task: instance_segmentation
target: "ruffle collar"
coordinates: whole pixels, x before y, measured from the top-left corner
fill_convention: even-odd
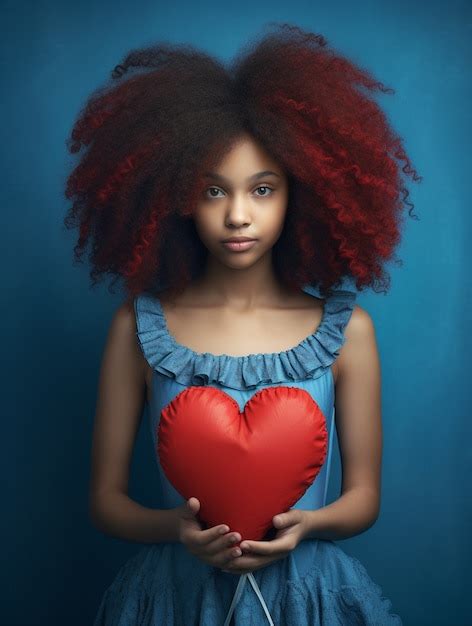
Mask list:
[[[356,292],[345,289],[332,290],[324,302],[324,309],[321,322],[316,330],[295,346],[285,351],[269,353],[257,353],[240,356],[196,352],[176,341],[169,331],[164,313],[158,298],[150,293],[145,292],[137,296],[134,301],[137,329],[137,336],[144,356],[153,369],[174,379],[181,384],[188,386],[217,383],[228,388],[241,389],[253,388],[259,385],[316,378],[322,375],[329,366],[333,363],[345,341],[344,331],[355,305]],[[302,291],[319,297],[316,287],[307,284]]]

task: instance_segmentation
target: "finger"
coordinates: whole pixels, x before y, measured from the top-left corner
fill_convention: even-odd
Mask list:
[[[229,559],[232,555],[233,551],[238,547],[238,543],[241,539],[240,535],[232,533],[227,533],[220,536],[208,544],[205,545],[205,550],[207,554],[216,555],[223,553],[225,560]],[[234,556],[238,556],[235,553]],[[241,551],[238,553],[241,554]]]
[[[241,554],[237,555],[233,554],[233,550],[235,550],[238,548],[232,548],[231,550],[225,553],[222,560],[221,567],[231,571],[235,563],[239,562],[240,559],[245,558]]]
[[[301,520],[301,512],[297,509],[292,509],[287,512],[274,516],[272,520],[275,528],[280,529],[299,523]]]
[[[286,551],[290,549],[290,544],[286,536],[285,536],[268,541],[252,541],[244,540],[240,545],[244,555],[248,552],[263,555],[269,555],[280,552]]]
[[[200,503],[198,499],[194,497],[191,497],[186,501],[187,509],[191,514],[196,515],[200,509]]]
[[[240,549],[237,547],[231,546],[227,551],[226,556],[226,560],[225,558],[226,563],[231,563],[233,560],[241,558],[242,554]]]
[[[181,506],[182,516],[183,517],[188,520],[195,520],[197,511],[194,503],[192,509],[192,503],[190,503],[190,500],[197,500],[194,498],[192,498],[188,500]]]
[[[208,529],[198,531],[198,540],[200,545],[206,545],[216,540],[217,539],[222,538],[225,534],[229,532],[229,527],[225,525],[221,525],[219,526],[215,526]]]
[[[224,564],[225,569],[230,573],[239,574],[252,571],[273,562],[274,559],[270,559],[269,557],[253,556],[246,556],[244,555],[239,557],[233,558],[231,560]]]

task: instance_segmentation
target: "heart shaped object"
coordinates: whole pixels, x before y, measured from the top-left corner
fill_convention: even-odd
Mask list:
[[[242,413],[234,399],[222,390],[209,386],[191,386],[179,393],[161,412],[157,436],[157,450],[162,468],[170,482],[183,498],[197,497],[200,502],[199,518],[210,527],[226,523],[232,531],[239,532],[244,540],[261,540],[272,526],[272,517],[291,508],[315,480],[326,458],[328,436],[323,412],[307,391],[296,387],[278,386],[260,389],[247,402]]]

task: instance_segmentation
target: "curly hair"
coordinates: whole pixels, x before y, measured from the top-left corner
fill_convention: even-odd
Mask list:
[[[249,133],[281,166],[288,175],[289,193],[284,229],[272,251],[276,276],[289,288],[297,289],[306,284],[317,285],[323,295],[346,278],[354,279],[358,291],[370,285],[375,290],[389,287],[390,277],[384,266],[391,259],[402,264],[394,255],[400,237],[404,203],[412,209],[401,173],[423,180],[411,166],[399,136],[392,130],[383,111],[368,92],[396,93],[374,79],[370,73],[328,48],[324,37],[285,23],[274,32],[249,42],[227,66],[193,46],[162,43],[131,51],[110,75],[115,82],[94,91],[79,114],[66,145],[72,154],[88,147],[68,177],[65,196],[74,202],[63,222],[67,228],[78,227],[79,235],[74,249],[75,261],[80,262],[87,242],[92,242],[89,257],[93,287],[105,272],[125,281],[126,294],[133,297],[144,290],[155,294],[165,286],[174,292],[182,289],[203,270],[207,251],[195,230],[192,214],[205,185],[204,173],[219,163],[240,136]],[[131,76],[121,79],[133,67]]]

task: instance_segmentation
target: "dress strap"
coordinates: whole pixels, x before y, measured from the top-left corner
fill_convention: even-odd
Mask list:
[[[196,352],[176,341],[169,331],[164,313],[158,297],[152,294],[145,292],[137,296],[134,301],[137,325],[137,335],[143,354],[152,368],[186,386],[216,383],[235,389],[246,389],[255,388],[259,385],[316,378],[323,375],[337,357],[341,348],[345,341],[344,330],[355,306],[356,292],[348,289],[340,289],[331,292],[325,300],[322,319],[317,329],[294,347],[282,352],[270,353],[256,353],[240,356]],[[317,290],[309,285],[302,290],[311,295]]]

